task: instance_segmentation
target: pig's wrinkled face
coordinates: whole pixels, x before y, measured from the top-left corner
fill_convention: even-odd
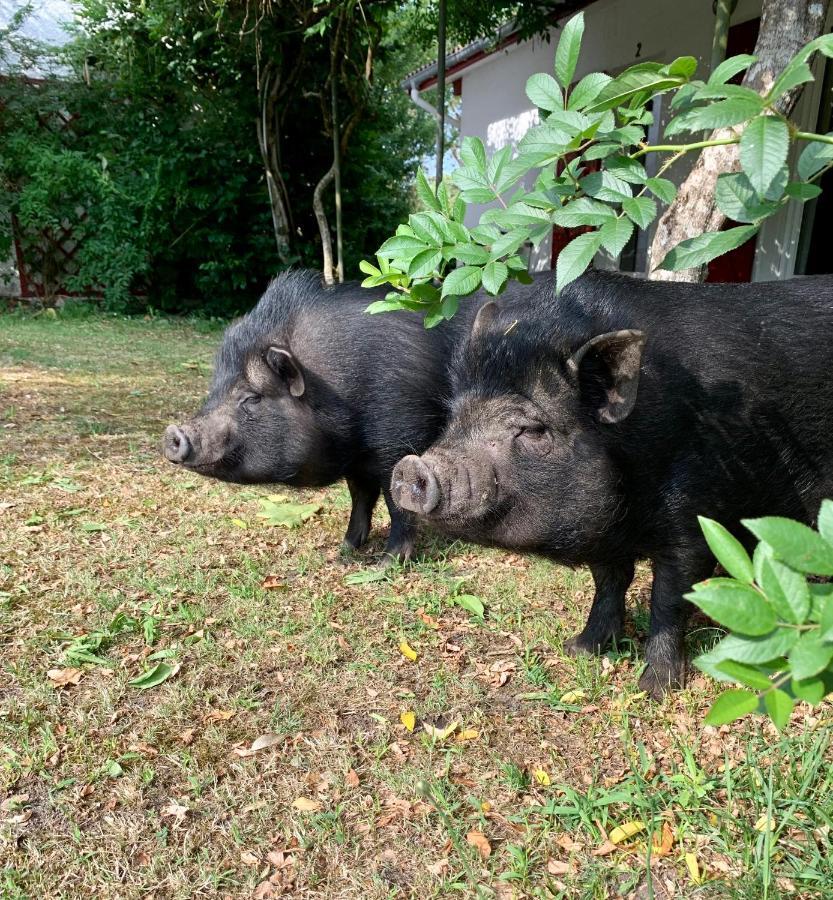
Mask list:
[[[410,456],[402,459],[393,472],[392,491],[396,502],[447,533],[475,541],[526,550],[545,550],[567,561],[581,559],[620,512],[619,472],[609,446],[609,428],[629,414],[635,397],[643,338],[637,331],[599,336],[572,354],[555,348],[529,346],[521,335],[489,333],[483,322],[477,322],[458,373],[456,396],[445,433],[422,457]]]
[[[312,486],[329,483],[340,475],[322,469],[323,448],[326,438],[310,403],[307,379],[301,367],[288,348],[268,345],[247,351],[245,355],[231,352],[232,335],[227,335],[219,355],[214,382],[209,398],[194,418],[180,426],[169,425],[163,440],[163,453],[171,462],[206,476],[239,483],[282,483],[299,486]]]

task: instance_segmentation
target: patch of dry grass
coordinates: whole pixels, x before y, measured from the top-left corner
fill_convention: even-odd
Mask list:
[[[360,584],[381,554],[386,526],[380,515],[368,552],[346,559],[338,549],[349,506],[345,488],[299,492],[323,510],[296,531],[265,527],[257,518],[258,500],[271,491],[218,484],[172,470],[156,452],[163,425],[193,409],[205,389],[216,335],[163,321],[8,318],[0,321],[0,534],[0,643],[3,649],[0,679],[0,897],[396,897],[403,896],[678,897],[829,897],[833,891],[829,705],[812,717],[799,707],[786,739],[755,719],[714,730],[700,724],[715,691],[702,677],[660,706],[637,694],[638,641],[600,660],[573,660],[561,654],[562,641],[581,626],[590,599],[590,577],[529,558],[423,538],[424,560]],[[128,682],[160,661],[179,667],[173,678],[142,692]],[[648,577],[643,571],[633,591],[635,629],[644,627]],[[473,616],[454,601],[460,590],[483,599],[486,618]],[[634,820],[646,825],[634,838],[613,845],[614,827]],[[418,655],[412,662],[399,649],[404,640]]]

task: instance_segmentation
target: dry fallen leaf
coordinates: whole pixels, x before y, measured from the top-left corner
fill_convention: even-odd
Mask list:
[[[422,622],[429,627],[435,630],[439,628],[439,622],[434,618],[425,612],[425,608],[420,608],[417,612]]]
[[[534,771],[534,777],[536,782],[540,785],[544,786],[548,786],[552,783],[550,777],[546,771],[542,769],[538,769]]]
[[[764,813],[756,822],[754,825],[754,829],[762,833],[766,831],[775,831],[775,823],[772,817],[768,813]]]
[[[350,769],[345,777],[345,783],[350,787],[355,788],[359,786],[360,780],[358,774],[352,769]]]
[[[250,757],[260,751],[266,749],[283,742],[283,738],[279,735],[272,733],[265,733],[257,738],[249,748],[235,747],[232,752],[236,755],[242,758]]]
[[[574,690],[568,691],[561,695],[560,702],[567,704],[574,704],[586,698],[586,692],[578,689]]]
[[[476,830],[470,830],[465,837],[468,844],[476,848],[481,858],[485,860],[491,855],[492,849],[490,844],[483,832]]]
[[[474,740],[479,737],[479,733],[477,729],[464,729],[457,734],[455,740],[461,743]]]
[[[183,821],[190,809],[174,800],[171,800],[167,805],[162,808],[161,815],[164,818],[172,818],[179,822]]]
[[[703,879],[703,875],[700,870],[696,854],[692,852],[687,852],[684,856],[685,863],[692,881],[693,883],[698,885],[702,883]]]
[[[400,721],[409,732],[413,732],[416,720],[415,715],[412,711],[405,711],[400,714]]]
[[[309,812],[315,812],[322,809],[322,805],[320,801],[301,796],[292,802],[292,807],[300,811]]]
[[[434,741],[440,741],[445,740],[455,732],[459,726],[458,722],[454,721],[442,729],[426,723],[423,724],[424,729]]]
[[[403,640],[399,645],[399,649],[403,656],[412,662],[415,662],[418,658],[418,653],[409,645],[407,641]]]
[[[267,575],[260,586],[265,590],[284,590],[288,589],[288,585],[284,579],[277,575]]]
[[[608,840],[604,840],[597,848],[592,851],[594,856],[604,856],[614,852],[618,849],[617,846]]]
[[[651,851],[654,856],[665,856],[670,853],[674,845],[674,834],[670,824],[667,822],[663,822],[661,835],[654,835]],[[658,836],[660,839],[660,844],[656,843]]]
[[[77,685],[80,681],[83,674],[82,670],[75,668],[67,668],[63,669],[52,669],[47,671],[47,677],[58,687],[64,687],[68,685]]]
[[[194,728],[189,728],[180,733],[179,737],[179,741],[185,746],[190,746],[193,742],[194,738],[195,730]]]
[[[249,851],[243,850],[240,855],[241,861],[244,865],[251,866],[256,866],[260,865],[260,858],[255,854]]]
[[[0,804],[0,810],[6,812],[20,809],[28,803],[30,795],[27,792],[6,797]]]
[[[427,866],[428,871],[432,874],[441,877],[449,866],[449,862],[448,858],[442,858],[436,862]]]
[[[637,820],[626,822],[619,826],[613,828],[609,835],[610,842],[614,844],[620,844],[637,834],[643,831],[646,827],[644,822]]]
[[[569,863],[564,862],[550,858],[547,863],[547,870],[549,874],[558,876],[559,875],[565,875],[571,873],[571,867]]]
[[[236,712],[233,710],[225,710],[213,709],[204,714],[203,721],[206,723],[222,721],[226,721],[235,716]]]

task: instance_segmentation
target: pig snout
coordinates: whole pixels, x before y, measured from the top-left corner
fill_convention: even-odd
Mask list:
[[[393,469],[391,489],[394,501],[403,509],[422,515],[428,515],[436,508],[440,500],[439,486],[436,478],[427,464],[419,456],[411,455],[402,459]]]
[[[162,449],[165,456],[171,462],[180,464],[186,462],[193,453],[193,446],[191,441],[185,431],[177,425],[169,425],[164,432]]]

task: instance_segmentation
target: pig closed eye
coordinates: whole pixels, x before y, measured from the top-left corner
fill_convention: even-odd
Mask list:
[[[535,423],[522,427],[517,435],[517,439],[523,449],[536,455],[541,456],[548,454],[552,448],[553,444],[551,432],[543,423]]]
[[[539,440],[545,438],[548,433],[547,427],[541,423],[534,423],[521,428],[519,435],[521,437],[528,440]]]
[[[260,402],[262,398],[258,395],[249,395],[240,399],[238,405],[241,407],[251,406],[255,405]]]

